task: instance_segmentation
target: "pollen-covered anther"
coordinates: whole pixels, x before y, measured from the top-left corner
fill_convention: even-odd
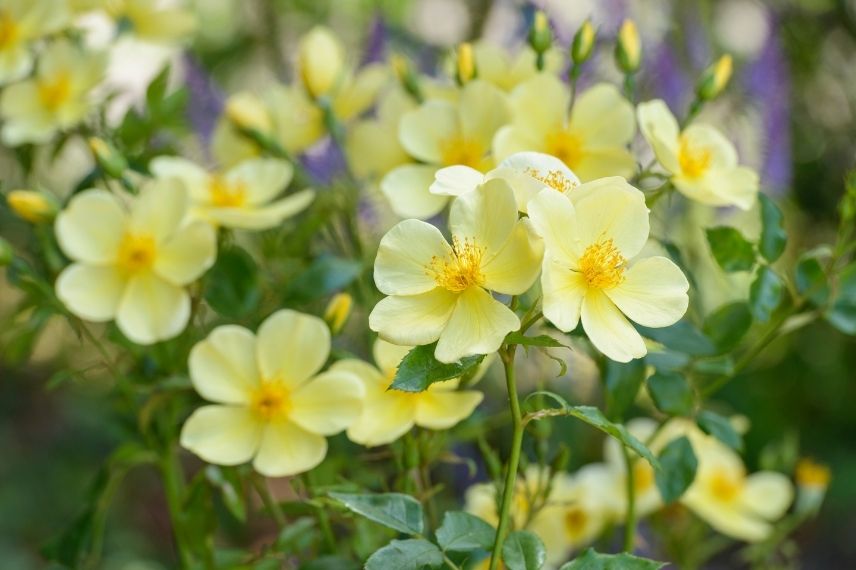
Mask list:
[[[526,173],[533,178],[560,192],[565,193],[577,186],[576,182],[570,179],[560,170],[551,170],[544,174],[534,168],[530,167],[526,169]]]
[[[585,250],[579,260],[579,270],[589,287],[600,289],[607,289],[617,286],[623,281],[627,260],[616,247],[612,239],[605,239],[591,245]]]
[[[434,256],[428,266],[428,273],[433,276],[437,285],[453,292],[461,292],[472,286],[481,286],[484,282],[484,277],[481,271],[481,261],[484,250],[471,239],[461,239],[453,236],[451,255],[442,258]]]

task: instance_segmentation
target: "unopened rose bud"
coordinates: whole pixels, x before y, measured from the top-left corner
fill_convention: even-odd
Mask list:
[[[417,101],[422,101],[423,98],[417,75],[414,71],[410,62],[406,57],[400,54],[393,54],[390,59],[391,65],[396,77],[403,88],[409,94]]]
[[[116,178],[121,178],[128,167],[127,159],[111,145],[102,139],[95,137],[88,138],[88,145],[98,164],[105,173],[111,177]]]
[[[699,99],[706,101],[712,100],[721,94],[727,85],[731,77],[733,69],[733,61],[731,56],[727,54],[719,58],[719,60],[709,67],[702,76],[697,87],[697,92]]]
[[[336,334],[340,332],[344,326],[351,312],[353,302],[353,298],[347,293],[338,293],[331,299],[326,308],[324,318],[330,328],[332,333]]]
[[[820,509],[831,477],[830,469],[826,466],[815,462],[809,458],[802,458],[796,465],[795,476],[798,488],[796,511],[802,513],[815,513]]]
[[[458,47],[457,54],[457,80],[460,85],[464,85],[476,77],[477,72],[473,48],[471,43],[465,42]]]
[[[262,101],[256,96],[247,92],[243,92],[230,96],[225,105],[224,113],[228,121],[237,128],[243,130],[255,130],[264,132],[270,129],[271,122],[269,114]]]
[[[637,28],[635,24],[632,20],[627,19],[623,23],[619,31],[616,44],[615,55],[616,63],[620,70],[627,74],[635,73],[638,69],[641,61],[641,44]]]
[[[571,54],[573,62],[577,65],[581,64],[588,60],[593,51],[596,37],[596,32],[590,21],[586,20],[574,36],[572,45]]]
[[[34,224],[46,223],[52,221],[56,216],[58,209],[56,202],[52,199],[40,192],[28,190],[15,190],[7,193],[7,202],[15,214],[19,217]]]
[[[301,78],[306,89],[312,97],[318,98],[327,94],[335,88],[340,79],[344,69],[344,55],[342,45],[329,28],[319,26],[314,28],[301,39],[299,47],[299,67]]]
[[[544,54],[552,46],[552,31],[550,27],[548,18],[544,12],[539,10],[535,14],[532,26],[530,29],[528,39],[530,45],[535,52],[540,55]]]

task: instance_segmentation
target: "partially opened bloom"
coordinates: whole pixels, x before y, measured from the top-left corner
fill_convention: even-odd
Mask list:
[[[25,143],[46,143],[59,131],[75,126],[85,118],[90,109],[90,91],[100,82],[106,66],[106,59],[103,53],[86,52],[65,40],[59,40],[52,43],[41,55],[34,78],[6,87],[0,98],[0,115],[5,121],[2,131],[2,139],[8,145],[15,146]]]
[[[271,228],[281,224],[283,220],[296,214],[306,208],[312,201],[315,193],[311,190],[302,190],[277,200],[277,196],[284,190],[292,178],[293,168],[287,161],[269,158],[250,159],[239,164],[222,173],[211,173],[190,161],[177,157],[160,157],[153,160],[150,167],[153,174],[160,178],[174,178],[180,180],[186,188],[193,203],[192,215],[222,227],[258,230]]]
[[[70,12],[64,0],[4,0],[0,5],[0,85],[20,79],[29,73],[32,68],[34,59],[32,43],[38,39],[62,29],[70,20]]]
[[[56,282],[57,295],[71,312],[83,319],[96,322],[114,320],[125,336],[139,344],[149,344],[174,337],[184,329],[190,316],[190,297],[185,287],[197,279],[213,264],[216,254],[216,236],[211,226],[203,222],[185,223],[188,204],[186,193],[178,181],[153,181],[143,188],[127,210],[115,195],[103,190],[87,190],[75,196],[57,218],[55,229],[58,242],[64,253],[74,262],[61,273]]]
[[[394,345],[379,339],[374,344],[374,357],[377,367],[357,359],[347,359],[336,362],[331,369],[349,371],[362,382],[365,393],[362,415],[348,428],[347,435],[352,441],[368,446],[376,446],[392,442],[406,433],[414,426],[437,430],[448,429],[469,416],[484,397],[481,392],[472,390],[457,390],[459,381],[455,380],[433,383],[426,391],[414,393],[389,388],[398,366],[411,347]]]
[[[751,208],[755,201],[759,187],[759,177],[755,171],[747,167],[738,165],[738,156],[734,146],[720,131],[709,125],[694,123],[682,130],[674,116],[662,100],[653,100],[639,105],[637,110],[640,129],[652,148],[658,161],[669,174],[672,184],[684,195],[701,203],[716,206],[736,206],[744,210]]]
[[[494,155],[498,161],[522,151],[542,152],[560,158],[583,182],[611,175],[630,177],[636,169],[635,158],[626,148],[636,132],[632,105],[621,95],[615,86],[608,84],[597,84],[579,95],[569,115],[570,93],[568,86],[552,75],[541,73],[519,85],[510,95],[512,122],[498,131],[493,142]]]
[[[567,195],[571,190],[580,186],[580,179],[558,158],[538,152],[525,151],[513,154],[505,159],[495,168],[485,174],[464,165],[453,166],[442,168],[435,173],[435,179],[428,190],[433,194],[451,196],[458,196],[473,190],[490,179],[499,178],[507,182],[514,192],[519,211],[526,213],[528,202],[542,190],[549,188]]]
[[[647,327],[664,327],[676,323],[688,308],[688,281],[680,269],[669,259],[658,256],[634,260],[647,241],[649,232],[648,212],[642,194],[618,177],[583,185],[571,194],[580,196],[573,199],[551,189],[542,191],[529,204],[529,215],[537,231],[544,238],[545,248],[542,281],[544,316],[562,331],[571,332],[580,321],[589,339],[596,348],[613,360],[625,362],[645,355],[647,351],[642,338],[628,319]]]
[[[189,360],[190,376],[195,389],[204,399],[216,403],[198,408],[183,425],[180,444],[208,462],[223,465],[237,465],[252,460],[255,470],[266,476],[286,476],[308,471],[319,464],[326,456],[327,444],[325,437],[343,431],[358,417],[361,408],[362,386],[356,378],[344,370],[331,370],[319,374],[330,353],[330,333],[325,323],[319,318],[289,310],[279,310],[261,324],[256,335],[243,327],[231,325],[218,327],[203,341],[193,347]]]
[[[452,241],[451,246],[436,227],[418,220],[405,220],[393,227],[381,240],[375,264],[374,278],[379,290],[388,296],[377,304],[370,315],[369,326],[385,340],[400,345],[424,345],[438,341],[435,353],[437,359],[444,362],[454,362],[465,356],[491,353],[497,350],[508,333],[520,327],[519,318],[506,306],[491,295],[490,291],[508,295],[521,294],[529,289],[537,276],[543,249],[528,220],[518,220],[517,208],[512,190],[502,180],[492,180],[474,191],[456,198],[452,205],[449,218]]]
[[[439,213],[448,202],[447,197],[430,193],[429,189],[438,168],[445,166],[462,165],[484,172],[494,166],[490,156],[491,142],[495,133],[509,118],[505,96],[497,87],[483,81],[475,80],[468,83],[462,88],[458,102],[434,99],[427,101],[418,108],[404,114],[399,123],[399,137],[404,150],[423,164],[405,164],[390,171],[381,182],[381,188],[396,213],[403,217],[427,218]]]

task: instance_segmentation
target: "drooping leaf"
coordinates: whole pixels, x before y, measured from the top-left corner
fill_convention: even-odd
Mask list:
[[[388,545],[374,552],[366,561],[365,570],[420,570],[428,568],[436,568],[444,563],[443,554],[437,546],[425,539],[409,539],[407,540],[394,540]]]
[[[258,267],[254,259],[245,251],[238,247],[234,246],[220,251],[214,265],[206,275],[204,283],[204,297],[208,304],[219,314],[229,318],[239,318],[249,314],[258,307],[261,297],[261,279]]]
[[[507,344],[515,344],[525,346],[530,346],[554,348],[569,348],[567,345],[563,344],[551,336],[544,334],[532,337],[524,335],[518,331],[507,334],[504,342]]]
[[[714,257],[719,266],[726,272],[747,271],[755,267],[756,257],[753,245],[735,228],[726,226],[720,226],[706,229],[706,236]]]
[[[544,564],[546,560],[546,551],[543,543],[539,537],[530,531],[521,530],[512,532],[507,536],[502,549],[503,561],[507,570],[539,570]]]
[[[613,421],[618,421],[622,420],[626,412],[634,402],[645,376],[645,361],[637,359],[627,363],[618,363],[614,361],[607,360],[604,378],[606,390],[606,416]]]
[[[666,504],[672,503],[681,497],[690,486],[695,478],[698,462],[689,439],[685,435],[669,442],[659,454],[659,458],[662,469],[655,474],[655,481],[661,496]]]
[[[463,358],[460,362],[449,364],[440,362],[433,356],[437,343],[415,347],[409,352],[400,363],[390,388],[407,392],[420,392],[426,390],[432,383],[453,379],[461,376],[478,366],[484,358],[483,354]]]
[[[704,410],[698,414],[696,419],[699,427],[706,433],[714,437],[737,451],[742,451],[743,447],[743,438],[734,428],[728,419],[714,412],[708,410]]]
[[[626,553],[616,554],[602,554],[598,553],[593,549],[589,547],[583,554],[572,561],[562,566],[559,570],[658,570],[666,565],[665,563],[637,557]]]
[[[437,541],[443,550],[450,551],[464,551],[478,549],[490,549],[494,543],[495,535],[495,529],[489,524],[477,516],[461,511],[447,511],[444,516],[442,523],[436,532]]]
[[[767,322],[771,318],[772,314],[780,305],[783,299],[785,288],[784,282],[769,266],[763,266],[759,270],[757,275],[750,287],[750,309],[754,318],[760,322]]]
[[[771,263],[777,260],[781,255],[784,250],[787,240],[787,235],[784,226],[784,217],[781,211],[771,198],[760,192],[758,196],[760,203],[760,210],[762,229],[758,248],[760,253],[767,261]]]
[[[719,307],[706,318],[703,327],[703,331],[716,347],[716,352],[720,354],[729,352],[735,348],[752,325],[752,315],[748,305],[743,302],[734,302]]]
[[[647,379],[648,390],[657,408],[668,415],[686,416],[692,413],[695,402],[694,393],[684,377],[676,372],[659,371]]]
[[[395,493],[373,494],[357,494],[330,492],[329,496],[345,505],[348,509],[373,521],[403,533],[414,535],[423,533],[423,510],[421,504],[414,498],[405,494]]]

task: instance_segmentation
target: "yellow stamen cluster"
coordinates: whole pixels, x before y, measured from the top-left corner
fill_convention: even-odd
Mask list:
[[[7,11],[0,10],[0,50],[6,49],[16,44],[20,36],[20,31],[18,25]]]
[[[599,289],[609,289],[618,285],[623,281],[627,260],[619,251],[611,239],[605,239],[591,245],[585,250],[579,260],[579,270],[589,287]]]
[[[281,381],[275,380],[267,380],[261,382],[252,394],[250,408],[259,418],[266,421],[270,421],[288,413],[292,404],[289,390]]]
[[[830,469],[826,466],[818,463],[808,458],[803,458],[797,464],[795,472],[795,477],[798,484],[803,487],[815,487],[824,489],[828,487],[831,476]]]
[[[731,502],[737,498],[743,486],[743,476],[737,473],[733,473],[719,469],[710,476],[708,483],[711,494],[718,500],[724,502]]]
[[[38,96],[41,103],[44,107],[51,111],[56,111],[71,98],[72,92],[72,84],[70,75],[66,72],[61,72],[52,78],[40,80],[38,84]]]
[[[129,233],[124,236],[119,248],[118,264],[128,272],[133,273],[148,269],[153,265],[156,257],[156,244],[154,239],[151,235],[145,234],[137,234]]]
[[[441,159],[443,164],[447,166],[458,165],[463,165],[478,169],[482,166],[485,150],[479,142],[462,137],[455,137],[444,141],[441,145]]]
[[[564,516],[565,531],[571,540],[578,539],[583,533],[588,522],[588,516],[584,509],[575,505],[567,509]]]
[[[212,204],[218,207],[242,207],[246,202],[246,190],[243,184],[237,183],[231,183],[219,176],[213,176],[209,185],[209,191]]]
[[[545,141],[545,152],[554,156],[560,159],[572,169],[578,166],[583,154],[582,142],[580,138],[567,130],[560,130],[547,134]]]
[[[445,258],[433,257],[428,267],[428,272],[435,280],[437,285],[453,292],[461,292],[472,286],[481,286],[484,282],[484,277],[481,271],[481,262],[483,251],[472,239],[461,239],[455,236],[452,241],[452,254]]]
[[[526,169],[526,174],[542,182],[548,186],[560,192],[565,193],[577,186],[577,183],[571,180],[560,170],[553,170],[549,171],[545,174],[534,168],[531,167]]]
[[[709,167],[712,159],[710,149],[694,147],[685,136],[680,136],[678,155],[678,160],[682,173],[689,178],[698,178],[705,174]]]

